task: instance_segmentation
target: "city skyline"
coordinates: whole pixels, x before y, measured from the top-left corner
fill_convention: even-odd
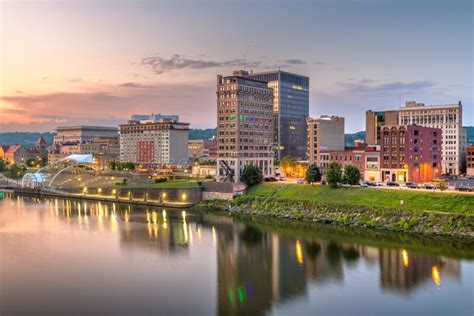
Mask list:
[[[430,1],[397,2],[343,1],[336,3],[299,1],[292,3],[249,2],[245,5],[226,2],[204,1],[198,5],[188,1],[140,2],[85,1],[34,3],[6,1],[0,4],[1,38],[0,132],[13,131],[51,131],[60,125],[99,125],[116,126],[126,120],[131,114],[150,113],[177,114],[193,128],[215,128],[215,75],[245,68],[254,72],[281,69],[310,77],[310,116],[316,117],[323,114],[345,116],[347,133],[364,130],[365,110],[395,110],[409,100],[432,104],[457,103],[460,99],[464,106],[464,126],[474,125],[474,109],[472,91],[472,3],[468,1]],[[242,22],[238,33],[225,26],[231,15]]]

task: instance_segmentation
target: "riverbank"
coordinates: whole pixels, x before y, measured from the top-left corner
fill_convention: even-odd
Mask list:
[[[403,232],[453,236],[474,239],[474,196],[458,194],[438,194],[426,192],[418,192],[394,190],[380,190],[365,188],[346,188],[332,189],[326,186],[295,185],[279,184],[261,184],[251,188],[242,196],[230,202],[217,200],[200,202],[196,207],[202,210],[225,210],[235,214],[246,214],[285,218],[340,225],[366,227]]]

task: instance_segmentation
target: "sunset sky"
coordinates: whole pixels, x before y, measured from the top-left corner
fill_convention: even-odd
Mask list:
[[[310,115],[330,114],[346,116],[346,132],[364,130],[365,110],[396,108],[407,99],[430,104],[457,103],[460,99],[464,106],[464,125],[474,125],[473,66],[473,6],[471,0],[423,1],[368,1],[190,1],[0,1],[0,131],[50,131],[60,125],[114,125],[123,122],[133,113],[149,113],[178,114],[194,128],[214,127],[216,122],[215,88],[216,74],[230,74],[232,70],[245,68],[259,71],[277,68],[310,76]]]

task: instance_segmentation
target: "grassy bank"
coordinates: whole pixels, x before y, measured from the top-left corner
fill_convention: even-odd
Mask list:
[[[402,231],[462,236],[474,238],[474,196],[462,194],[445,194],[425,192],[393,190],[361,188],[346,188],[332,189],[326,186],[288,185],[282,184],[263,184],[250,188],[246,194],[230,202],[219,201],[203,202],[198,206],[204,209],[224,208],[236,213],[255,214],[345,225],[352,225]]]

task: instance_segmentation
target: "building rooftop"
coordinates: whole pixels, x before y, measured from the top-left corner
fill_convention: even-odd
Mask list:
[[[118,128],[116,127],[96,126],[61,126],[56,128],[56,131],[75,130],[79,129],[84,130],[94,130],[113,131],[118,131]]]

